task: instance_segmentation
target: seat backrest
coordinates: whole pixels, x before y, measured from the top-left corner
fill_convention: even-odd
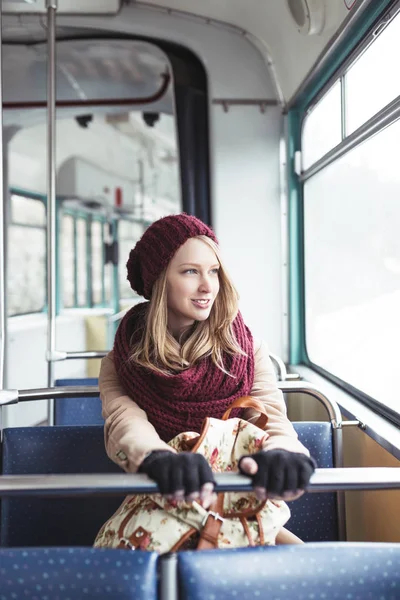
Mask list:
[[[62,498],[6,497],[2,500],[0,536],[1,546],[90,546],[103,523],[108,519],[122,502],[124,496],[114,497],[97,497]],[[120,468],[109,459],[104,449],[103,426],[86,426],[84,427],[38,427],[5,429],[3,439],[3,474],[57,474],[80,473],[102,473],[121,472]]]
[[[84,548],[30,548],[2,549],[0,551],[0,597],[8,599],[21,598],[28,600],[51,598],[61,600],[91,598],[100,598],[104,600],[114,600],[118,598],[129,600],[157,600],[157,572],[158,554],[149,552],[137,553],[119,550]]]
[[[323,598],[327,600],[342,598],[395,600],[399,598],[400,580],[400,544],[368,543],[321,543],[315,544],[276,546],[227,550],[204,551],[196,552],[191,551],[178,553],[178,583],[180,600],[202,600],[206,598],[214,598],[220,600],[259,598],[294,600],[301,598]]]
[[[100,527],[113,513],[122,501],[123,497],[63,498],[4,498],[2,503],[0,537],[1,544],[7,546],[58,546],[91,545]],[[43,474],[120,472],[120,468],[108,458],[104,450],[103,428],[99,426],[12,428],[4,430],[3,447],[3,474]],[[305,541],[337,540],[337,518],[336,497],[334,493],[307,494],[290,505],[292,516],[286,527]],[[332,439],[330,423],[296,423],[295,427],[301,440],[315,458],[320,467],[332,467]]]
[[[70,397],[55,399],[54,406],[54,424],[58,426],[95,425],[100,425],[104,424],[101,412],[101,402],[99,397],[83,397],[79,398]],[[98,378],[71,378],[69,379],[56,379],[55,386],[98,386]]]
[[[337,504],[337,498],[336,493],[323,493],[305,494],[297,500],[290,503],[291,517],[286,527],[304,541],[308,542],[335,541],[339,540]],[[330,422],[297,422],[293,424],[301,442],[309,451],[316,461],[319,468],[333,468],[333,446],[332,427]]]

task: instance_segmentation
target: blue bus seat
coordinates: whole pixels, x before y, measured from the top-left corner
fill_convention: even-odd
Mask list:
[[[156,553],[138,553],[119,550],[84,548],[30,548],[4,549],[0,550],[0,599],[23,598],[27,600],[49,599],[67,600],[87,598],[100,598],[104,600],[157,600],[157,569],[158,557]]]
[[[57,426],[103,425],[104,423],[101,412],[101,402],[99,397],[83,397],[79,398],[69,397],[55,399],[54,406],[54,424]],[[98,386],[98,378],[71,378],[69,379],[57,379],[54,385],[60,387],[69,386]]]
[[[400,543],[363,543],[359,542],[343,543],[324,543],[262,547],[230,550],[198,551],[179,552],[177,559],[179,600],[201,600],[205,598],[223,600],[247,600],[256,598],[272,600],[295,600],[312,598],[329,600],[350,598],[354,600],[398,600],[400,588]]]
[[[1,513],[0,542],[2,546],[91,546],[100,527],[113,513],[121,503],[125,496],[97,496],[72,498],[6,497],[2,499]],[[120,468],[109,459],[105,452],[103,427],[97,426],[73,427],[48,427],[6,428],[3,433],[3,474],[43,474],[106,473],[121,472]]]
[[[63,498],[10,498],[2,500],[1,528],[0,541],[3,546],[82,546],[91,545],[99,528],[113,513],[122,501],[123,497]],[[4,430],[3,451],[3,474],[112,473],[121,471],[107,456],[104,449],[103,428],[99,426],[61,427],[12,428]],[[337,540],[336,494],[326,493],[316,494],[307,494],[290,505],[292,516],[286,527],[306,541]],[[332,440],[330,423],[294,423],[300,439],[310,450],[320,467],[332,467]]]
[[[319,493],[305,494],[296,501],[288,503],[291,511],[291,517],[285,527],[306,542],[339,541],[337,502],[337,493]],[[309,451],[316,461],[319,468],[330,468],[334,467],[333,456],[333,443],[332,426],[330,422],[295,422],[293,425],[302,443]]]

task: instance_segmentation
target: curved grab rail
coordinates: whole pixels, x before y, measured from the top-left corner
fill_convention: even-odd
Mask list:
[[[313,384],[305,381],[298,382],[294,381],[286,381],[284,382],[278,382],[279,389],[284,393],[303,393],[312,396],[324,405],[329,415],[329,418],[334,428],[341,428],[342,424],[342,418],[339,406],[336,402],[330,399]]]
[[[42,400],[46,400],[56,398],[65,398],[73,397],[77,398],[84,397],[99,397],[99,390],[98,386],[65,386],[63,387],[56,387],[19,390],[0,390],[0,406],[6,406],[23,402]]]
[[[65,496],[78,495],[123,494],[127,495],[135,493],[146,494],[158,493],[158,485],[144,474],[117,474],[78,474],[56,475],[6,475],[0,476],[0,496],[39,496],[56,495]],[[372,468],[353,468],[317,469],[311,478],[307,492],[330,492],[340,490],[357,490],[400,489],[400,469],[393,467],[376,467]],[[252,491],[251,479],[245,476],[234,473],[220,473],[215,475],[217,492],[225,492]]]
[[[50,399],[54,398],[77,397],[99,397],[99,390],[98,386],[70,386],[66,387],[54,387],[19,390],[0,390],[0,406],[4,406],[23,402]],[[289,381],[287,382],[278,382],[277,385],[280,390],[285,393],[303,393],[312,396],[322,403],[326,408],[329,414],[330,421],[335,428],[340,428],[342,423],[341,413],[337,403],[329,399],[314,385],[310,383],[302,381],[301,382]]]
[[[270,353],[269,356],[272,362],[276,365],[278,372],[278,376],[280,381],[285,381],[287,378],[287,370],[285,364],[281,358],[277,355]]]

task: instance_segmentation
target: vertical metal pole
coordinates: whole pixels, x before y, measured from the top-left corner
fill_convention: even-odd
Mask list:
[[[334,457],[333,464],[334,468],[343,468],[343,431],[342,427],[338,427],[333,422],[332,426],[333,438],[333,451]],[[339,541],[347,541],[346,515],[345,508],[345,491],[336,491],[337,505],[338,527]]]
[[[162,555],[160,562],[160,587],[159,591],[161,600],[177,600],[179,595],[178,590],[177,572],[178,564],[178,557],[176,553]]]
[[[5,227],[5,220],[7,196],[4,194],[3,183],[3,131],[2,108],[2,102],[3,96],[2,91],[2,13],[0,4],[0,110],[0,202],[0,390],[4,389],[5,377],[4,379],[5,363],[6,341],[6,321],[7,317],[6,310],[6,285],[5,281],[6,271],[6,261],[7,251]],[[0,435],[2,430],[2,410],[0,407]]]
[[[56,185],[55,136],[56,90],[56,68],[55,27],[57,4],[57,0],[46,0],[47,16],[47,48],[48,52],[47,69],[47,232],[47,272],[48,276],[47,283],[48,309],[47,350],[48,371],[47,386],[52,387],[54,383],[54,366],[53,362],[56,340],[56,325],[55,321],[56,315]],[[49,400],[48,409],[48,419],[49,425],[54,425],[54,409],[53,400]]]

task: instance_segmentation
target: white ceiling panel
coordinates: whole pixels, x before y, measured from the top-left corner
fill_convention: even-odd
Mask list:
[[[142,2],[135,2],[141,6],[149,6],[161,10],[166,9],[180,11],[182,18],[190,18],[196,15],[232,25],[256,38],[258,42],[270,56],[275,66],[281,88],[286,99],[292,96],[324,48],[350,12],[344,0],[308,0],[308,5],[320,14],[322,9],[324,16],[322,24],[314,35],[304,35],[304,28],[302,33],[291,14],[286,0],[203,0],[199,1],[191,0],[146,0]]]

